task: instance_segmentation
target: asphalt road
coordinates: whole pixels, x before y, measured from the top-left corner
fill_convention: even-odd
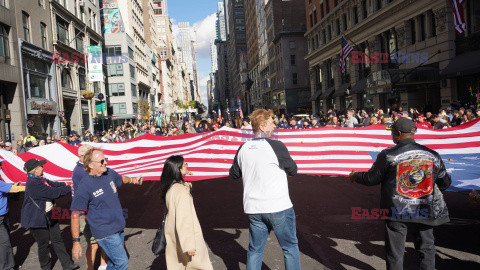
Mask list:
[[[385,269],[384,256],[384,221],[378,220],[351,219],[353,206],[370,209],[379,207],[380,187],[366,187],[351,183],[344,177],[298,175],[289,179],[290,192],[297,218],[297,231],[301,256],[302,269]],[[242,197],[242,181],[228,178],[217,179],[195,182],[192,191],[197,212],[210,253],[214,269],[245,269],[246,256],[248,245],[248,222],[243,212]],[[445,198],[450,212],[451,222],[435,228],[436,246],[437,251],[436,262],[436,269],[480,269],[480,204],[469,203],[467,192],[445,192]],[[164,258],[154,256],[151,252],[151,241],[163,217],[163,204],[160,199],[160,182],[145,182],[143,186],[124,186],[119,189],[122,206],[128,210],[127,225],[125,232],[126,247],[130,258],[130,269],[166,269]],[[23,201],[23,196],[17,201],[10,201],[11,234],[16,262],[22,265],[22,269],[39,269],[37,247],[31,234],[19,225],[21,205]],[[282,252],[272,232],[265,249],[263,269],[284,269]],[[407,237],[404,269],[417,269],[418,258],[413,246],[412,239]],[[71,252],[71,238],[69,220],[61,220],[62,235],[68,251]],[[57,200],[57,206],[68,208],[71,202],[70,195]],[[62,269],[59,261],[54,258],[54,269]],[[84,268],[84,258],[78,263]],[[85,251],[85,242],[82,237],[82,243]]]

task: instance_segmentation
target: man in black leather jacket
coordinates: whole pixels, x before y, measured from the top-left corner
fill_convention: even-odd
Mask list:
[[[389,214],[386,223],[386,237],[385,241],[387,269],[403,269],[404,245],[408,228],[414,235],[414,244],[416,249],[420,254],[420,264],[419,269],[435,269],[435,252],[433,230],[433,226],[440,225],[449,221],[448,211],[442,194],[440,190],[445,190],[451,185],[451,178],[447,173],[443,162],[439,154],[425,146],[418,144],[414,141],[415,125],[411,119],[401,118],[387,128],[391,129],[393,142],[397,145],[382,150],[371,168],[368,172],[357,172],[353,170],[350,175],[350,181],[369,186],[381,184],[381,209],[387,209]]]

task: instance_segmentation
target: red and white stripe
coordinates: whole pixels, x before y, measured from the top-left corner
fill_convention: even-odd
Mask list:
[[[341,41],[342,48],[341,48],[339,64],[342,74],[343,73],[346,71],[346,60],[349,55],[353,49],[353,48],[346,39],[342,36]]]
[[[462,5],[465,1],[466,0],[452,0],[452,4],[453,14],[456,33],[459,34],[463,33],[466,29],[466,22],[464,18],[463,12]]]
[[[237,149],[245,141],[252,137],[251,131],[229,128],[223,128],[215,132],[199,134],[190,134],[168,137],[162,137],[148,134],[122,143],[88,143],[103,150],[108,159],[108,166],[123,175],[132,176],[144,176],[146,180],[160,180],[164,162],[170,155],[183,155],[193,175],[185,180],[192,181],[223,177],[227,176]],[[300,174],[332,175],[347,175],[352,169],[367,171],[374,162],[368,152],[379,152],[383,149],[393,145],[390,133],[382,124],[363,128],[343,128],[327,127],[303,130],[277,130],[277,136],[286,146],[298,166]],[[46,178],[58,181],[71,181],[72,172],[78,160],[77,147],[61,143],[57,143],[35,148],[19,157],[5,150],[0,150],[0,157],[5,160],[3,164],[2,178],[8,182],[15,181],[26,181],[26,175],[23,170],[24,162],[32,158],[47,159],[44,169]],[[418,143],[428,146],[441,154],[480,154],[480,124],[479,119],[454,128],[439,130],[420,129],[415,136]]]

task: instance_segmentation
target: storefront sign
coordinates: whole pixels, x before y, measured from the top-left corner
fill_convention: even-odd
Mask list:
[[[37,100],[27,99],[26,104],[27,102],[27,114],[39,114],[56,115],[57,113],[57,106],[56,102],[45,100]]]

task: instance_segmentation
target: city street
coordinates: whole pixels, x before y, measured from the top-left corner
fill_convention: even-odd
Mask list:
[[[380,200],[380,187],[366,187],[351,183],[344,177],[298,175],[289,179],[291,196],[297,216],[297,231],[301,256],[302,269],[385,269],[383,244],[384,238],[384,222],[380,220],[351,220],[351,207],[378,208]],[[209,250],[214,269],[245,269],[246,256],[248,245],[248,222],[243,212],[242,199],[242,181],[228,178],[217,179],[195,182],[192,191],[197,212]],[[478,233],[480,226],[480,204],[473,204],[468,201],[468,192],[445,192],[445,198],[450,212],[451,222],[435,229],[436,245],[437,250],[436,263],[437,269],[480,269],[480,238]],[[124,186],[119,189],[122,206],[128,209],[127,227],[125,231],[125,240],[130,259],[130,269],[166,269],[163,257],[155,257],[151,252],[151,241],[163,217],[163,204],[160,199],[160,182],[147,182],[142,186]],[[30,233],[19,227],[20,210],[23,200],[23,196],[19,201],[11,201],[10,213],[12,228],[11,236],[16,262],[23,265],[22,269],[39,269],[36,244]],[[265,249],[263,269],[284,269],[282,252],[272,232]],[[408,237],[406,246],[405,269],[415,269],[418,259],[413,246],[412,239]],[[71,234],[68,220],[62,220],[62,234],[68,251],[71,252]],[[57,201],[57,206],[68,208],[72,199],[68,196]],[[57,259],[53,269],[62,269]],[[79,263],[84,270],[84,256]],[[85,252],[85,242],[82,236],[82,243]]]

